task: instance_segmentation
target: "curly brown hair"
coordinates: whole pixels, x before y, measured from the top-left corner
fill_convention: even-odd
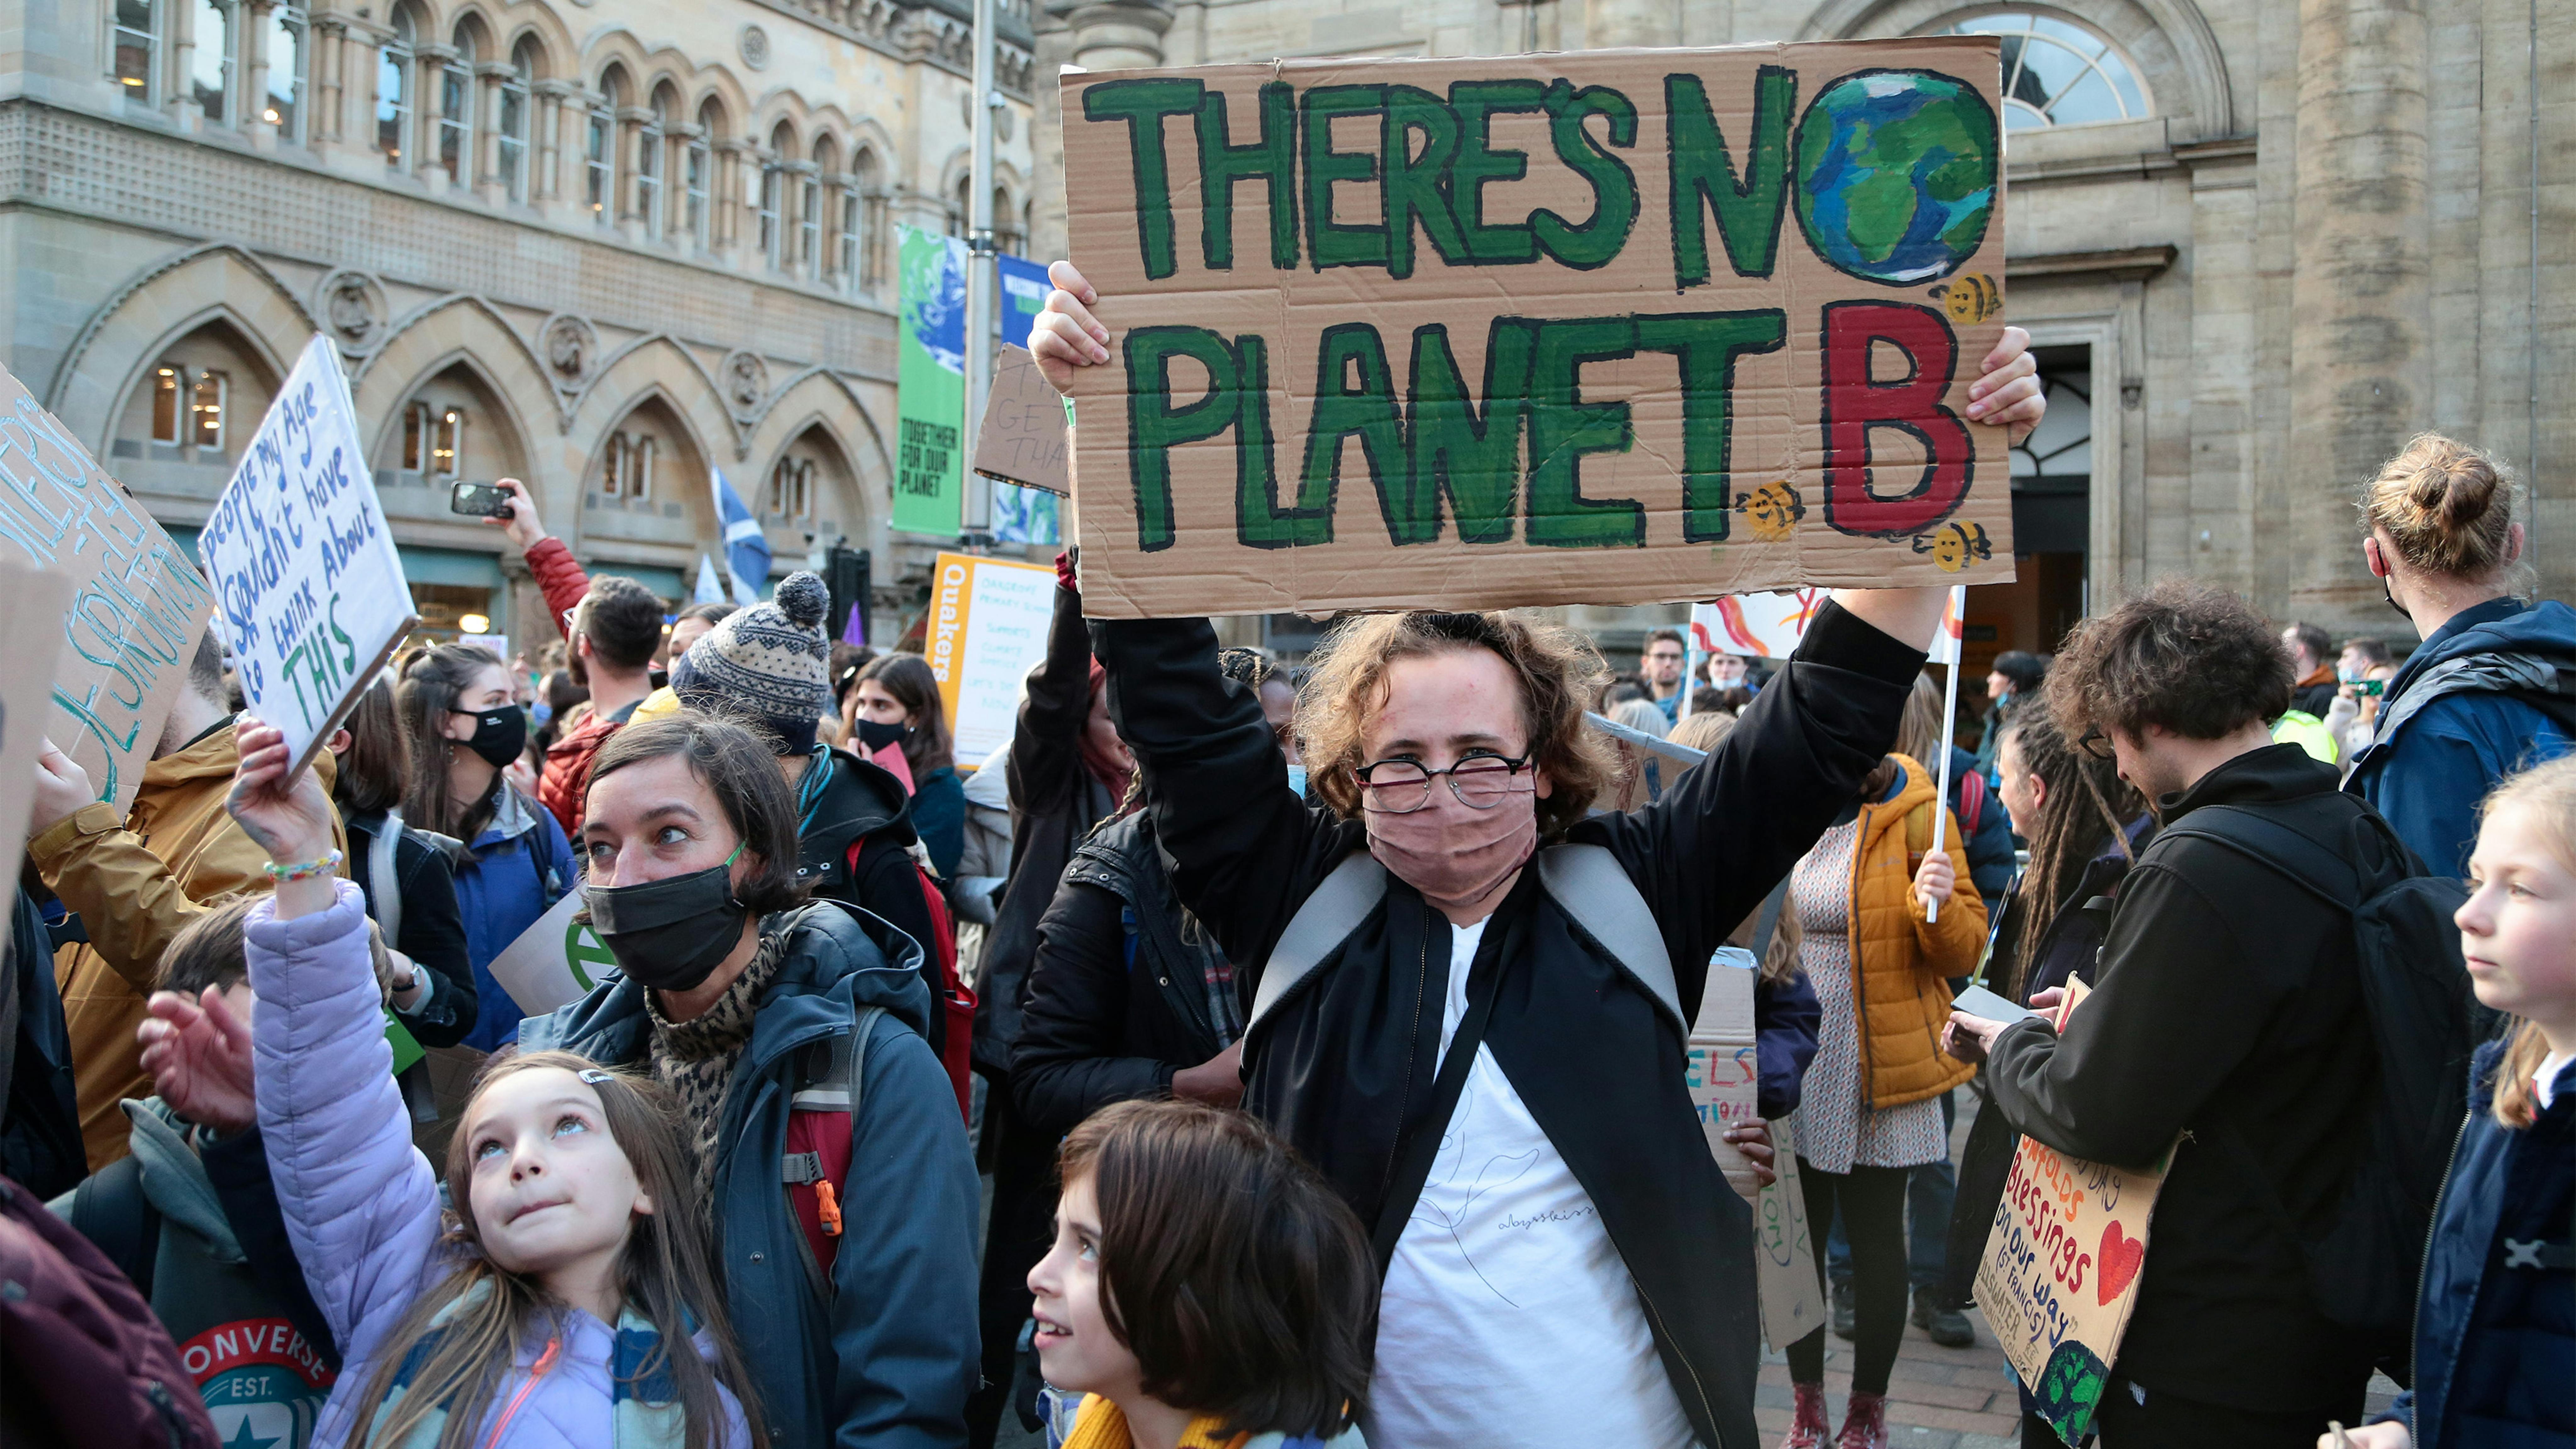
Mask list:
[[[1606,671],[1593,644],[1570,630],[1504,612],[1460,613],[1413,611],[1359,616],[1337,627],[1310,660],[1311,674],[1299,694],[1296,723],[1310,779],[1323,799],[1344,818],[1356,818],[1360,809],[1357,769],[1364,765],[1365,735],[1385,697],[1387,668],[1397,661],[1480,647],[1500,657],[1518,678],[1528,755],[1550,782],[1550,794],[1536,801],[1538,832],[1547,838],[1584,819],[1594,799],[1615,782],[1620,766],[1603,738],[1583,725],[1586,704]]]
[[[2294,675],[2290,653],[2270,624],[2235,593],[2184,578],[2168,578],[2137,594],[2107,615],[2085,620],[2070,634],[2046,677],[2045,699],[2060,728],[2078,740],[2091,728],[2141,738],[2151,725],[2192,740],[2219,740],[2252,723],[2275,721],[2290,707]]]

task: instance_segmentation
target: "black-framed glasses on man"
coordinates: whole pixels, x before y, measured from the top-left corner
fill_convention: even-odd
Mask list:
[[[1462,804],[1481,811],[1496,808],[1513,795],[1534,793],[1535,778],[1525,776],[1531,757],[1510,758],[1495,754],[1471,754],[1445,769],[1432,770],[1411,759],[1382,760],[1354,770],[1361,785],[1363,808],[1380,813],[1412,813],[1429,805],[1434,777],[1447,776],[1451,791]]]
[[[2088,728],[2084,734],[2076,741],[2077,747],[2092,759],[2106,762],[2115,760],[2116,754],[2113,742],[2096,724]]]

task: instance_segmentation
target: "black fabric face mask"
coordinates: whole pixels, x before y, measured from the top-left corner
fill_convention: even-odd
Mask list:
[[[728,873],[740,847],[723,865],[632,886],[589,888],[587,899],[591,924],[622,970],[647,988],[684,993],[702,984],[740,941],[747,908],[734,899]]]
[[[475,733],[468,739],[454,742],[463,744],[496,768],[505,768],[522,753],[526,743],[528,727],[526,712],[515,705],[506,705],[489,711],[451,711],[475,718],[477,722]]]
[[[870,753],[901,742],[911,733],[910,728],[900,722],[880,722],[861,719],[857,723],[857,734],[860,741]]]

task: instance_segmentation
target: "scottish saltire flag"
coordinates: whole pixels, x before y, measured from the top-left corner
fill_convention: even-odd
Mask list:
[[[759,522],[719,469],[710,467],[710,479],[735,601],[745,607],[758,601],[760,588],[768,579],[773,557]]]
[[[716,602],[720,603],[726,601],[726,595],[709,555],[702,552],[691,599],[692,604]]]

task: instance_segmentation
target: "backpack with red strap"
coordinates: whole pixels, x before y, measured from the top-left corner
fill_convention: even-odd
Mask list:
[[[871,1006],[856,1011],[852,1031],[810,1044],[800,1051],[781,1166],[781,1181],[802,1231],[808,1268],[828,1300],[831,1294],[838,1244],[844,1229],[842,1210],[852,1158],[852,1127],[862,1103],[868,1040],[884,1008]]]
[[[931,939],[919,942],[927,964],[936,966],[937,979],[932,1010],[940,1014],[942,1025],[940,1060],[958,1098],[962,1121],[971,1122],[971,1042],[977,997],[959,976],[954,915],[935,875],[915,857],[910,864],[932,926]],[[844,866],[854,878],[868,837],[860,837],[849,845]]]

